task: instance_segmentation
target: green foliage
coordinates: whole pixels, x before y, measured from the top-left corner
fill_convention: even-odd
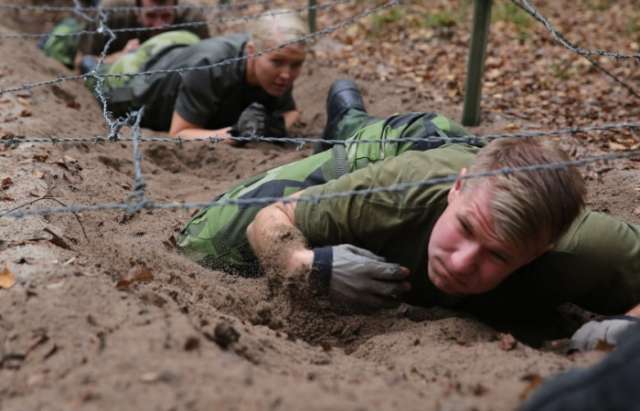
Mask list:
[[[423,27],[435,29],[448,29],[457,26],[460,22],[464,22],[472,5],[472,0],[459,0],[456,6],[451,5],[451,8],[442,10],[430,10],[422,14],[421,24]]]
[[[611,5],[612,1],[610,0],[585,0],[585,6],[590,9],[598,11],[603,11],[608,9]]]
[[[572,77],[572,73],[570,64],[556,63],[552,63],[550,67],[551,73],[552,75],[560,80],[565,81]]]
[[[392,24],[404,19],[405,17],[405,11],[399,7],[395,7],[383,13],[379,13],[372,16],[372,28],[373,32],[377,33],[381,31],[390,24]]]
[[[640,41],[640,12],[635,12],[628,17],[625,29],[625,32],[637,41]]]
[[[458,18],[452,11],[448,10],[443,10],[430,13],[426,14],[423,21],[423,26],[430,28],[449,28],[454,26],[457,24]]]
[[[505,1],[501,2],[495,2],[492,14],[492,21],[503,21],[512,24],[515,28],[520,39],[524,41],[528,38],[530,28],[532,24],[532,18],[524,11],[510,1]]]

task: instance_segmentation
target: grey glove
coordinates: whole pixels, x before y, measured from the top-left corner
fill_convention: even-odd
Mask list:
[[[621,316],[599,321],[590,321],[581,326],[572,336],[569,344],[570,349],[583,351],[592,350],[596,348],[600,341],[609,345],[614,346],[618,343],[619,337],[629,328],[640,321],[637,317]]]
[[[364,249],[348,244],[329,247],[314,248],[314,258],[312,272],[309,279],[311,287],[327,293],[332,297],[352,305],[374,308],[387,308],[397,306],[400,302],[400,296],[411,288],[408,279],[410,274],[407,269],[397,264],[386,262],[384,258]]]
[[[265,129],[267,118],[266,108],[261,103],[254,102],[244,109],[237,121],[230,129],[230,134],[235,137],[249,137],[254,135],[263,136],[265,133]]]

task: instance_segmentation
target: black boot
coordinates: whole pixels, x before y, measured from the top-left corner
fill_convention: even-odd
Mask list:
[[[331,86],[327,97],[326,104],[327,122],[323,134],[323,139],[328,140],[336,139],[337,126],[344,115],[349,109],[357,109],[366,112],[363,99],[357,86],[352,80],[336,80]]]

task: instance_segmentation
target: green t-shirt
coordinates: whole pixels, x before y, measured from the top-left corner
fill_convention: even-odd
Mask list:
[[[316,202],[301,202],[296,205],[295,224],[307,239],[311,247],[349,243],[364,248],[384,257],[389,261],[403,265],[411,271],[412,290],[407,297],[407,301],[415,304],[428,305],[434,304],[443,305],[453,301],[434,287],[427,277],[427,246],[433,227],[447,205],[447,195],[452,183],[446,183],[412,188],[398,192],[387,192],[335,198]],[[462,168],[469,165],[479,148],[460,144],[452,144],[424,152],[412,151],[371,165],[320,186],[312,187],[305,190],[304,196],[311,196],[422,181],[437,178],[457,175]]]
[[[174,109],[187,121],[207,129],[217,129],[233,125],[243,110],[253,102],[260,102],[271,112],[284,112],[294,110],[296,106],[290,90],[280,97],[271,96],[260,87],[247,84],[245,74],[246,62],[244,49],[249,38],[247,34],[235,34],[227,36],[211,38],[190,46],[173,48],[156,56],[146,64],[143,70],[160,70],[212,65],[228,59],[239,58],[238,61],[207,69],[186,71],[182,73],[157,73],[148,78],[143,76],[136,77],[131,83],[137,106],[146,106],[142,126],[158,130],[168,130]]]

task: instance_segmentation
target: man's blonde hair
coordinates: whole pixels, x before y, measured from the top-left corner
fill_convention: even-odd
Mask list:
[[[300,39],[308,33],[306,23],[296,14],[288,9],[276,9],[259,17],[253,24],[250,29],[251,39],[258,51]]]
[[[491,208],[496,234],[500,240],[525,247],[540,241],[552,244],[565,232],[584,206],[584,198],[586,191],[584,181],[576,168],[571,166],[560,169],[547,169],[532,171],[520,171],[483,178],[475,178],[464,181],[463,188],[472,196],[473,189],[487,184],[492,192]],[[567,161],[568,156],[552,144],[536,139],[503,138],[494,140],[480,151],[469,170],[471,174],[486,172],[504,168],[516,168],[544,164],[549,164]]]

